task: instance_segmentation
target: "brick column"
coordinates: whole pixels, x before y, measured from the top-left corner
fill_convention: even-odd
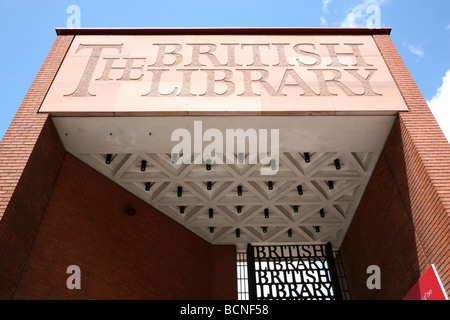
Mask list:
[[[449,243],[450,207],[450,146],[392,41],[388,35],[373,35],[374,39],[410,111],[400,113],[386,144],[374,173],[341,248],[352,297],[358,299],[402,299],[429,266],[434,264],[447,292],[450,291]],[[381,290],[369,290],[366,286],[366,268],[372,264],[379,265],[381,269]]]
[[[40,219],[50,196],[52,187],[56,180],[57,172],[65,153],[64,149],[58,137],[48,114],[40,114],[38,111],[73,39],[73,36],[58,36],[55,42],[10,125],[0,144],[0,298],[8,299],[12,296],[38,227]]]
[[[430,264],[434,264],[448,293],[450,289],[450,269],[449,262],[450,254],[448,249],[450,229],[450,146],[421,93],[391,40],[387,35],[374,35],[375,40],[410,111],[399,115],[399,119],[405,157],[407,178],[409,197],[411,201],[411,212],[414,223],[419,254],[419,262],[421,274],[428,268]],[[403,197],[407,197],[404,190]]]

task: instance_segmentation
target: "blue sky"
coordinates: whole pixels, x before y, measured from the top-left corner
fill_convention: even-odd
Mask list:
[[[379,8],[381,27],[392,27],[391,37],[425,98],[429,104],[439,123],[450,141],[450,1],[446,0],[254,0],[229,0],[225,1],[211,0],[172,0],[168,1],[152,0],[141,1],[131,0],[124,1],[106,0],[39,0],[0,0],[0,61],[2,61],[2,76],[0,80],[0,93],[2,97],[0,108],[0,138],[4,134],[54,41],[56,37],[55,28],[67,26],[67,21],[72,14],[66,11],[71,4],[80,7],[80,27],[342,27],[366,27],[368,21],[373,23],[373,11],[366,12],[368,7],[375,5]]]

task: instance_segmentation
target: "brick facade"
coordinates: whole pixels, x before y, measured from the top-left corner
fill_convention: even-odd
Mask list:
[[[450,292],[449,244],[450,180],[450,147],[419,90],[388,35],[374,35],[375,40],[410,110],[400,114],[395,124],[341,249],[350,287],[353,299],[402,299],[429,266],[434,264],[446,290]],[[366,286],[366,270],[369,265],[377,265],[381,267],[382,285],[381,290],[368,290]]]
[[[0,274],[0,298],[5,299],[12,296],[32,245],[58,173],[64,151],[54,128],[48,115],[37,113],[42,102],[71,43],[73,36],[58,36],[55,42],[4,136],[0,144]]]
[[[233,299],[237,298],[236,252],[234,247],[222,246],[213,246],[165,216],[67,153],[31,251],[14,295],[13,299],[38,299],[43,297],[50,299],[154,299],[158,300],[173,299]],[[66,268],[71,265],[78,265],[81,270],[81,290],[68,290],[66,286]],[[124,208],[129,205],[138,211],[134,216],[129,216]]]

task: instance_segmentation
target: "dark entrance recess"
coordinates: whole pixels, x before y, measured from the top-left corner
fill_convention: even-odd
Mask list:
[[[331,244],[322,245],[282,245],[254,246],[249,244],[247,248],[248,288],[250,300],[335,300],[350,299],[346,289],[345,276],[341,267],[337,263],[339,259],[338,252],[333,252]]]

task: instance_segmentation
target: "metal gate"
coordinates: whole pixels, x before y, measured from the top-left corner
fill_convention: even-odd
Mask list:
[[[340,300],[342,299],[339,281],[331,244],[329,243],[325,245],[280,245],[256,246],[248,245],[247,250],[247,259],[249,290],[249,296],[250,300]]]

